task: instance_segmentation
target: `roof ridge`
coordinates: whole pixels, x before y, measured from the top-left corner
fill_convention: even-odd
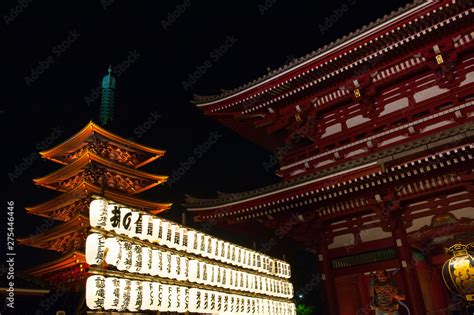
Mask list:
[[[294,67],[296,67],[311,58],[315,57],[320,54],[331,49],[340,44],[365,32],[407,11],[424,2],[423,0],[414,0],[414,1],[403,6],[396,10],[394,10],[390,13],[367,24],[329,43],[298,58],[294,58],[289,62],[249,82],[243,84],[238,87],[231,89],[225,91],[227,92],[218,94],[205,96],[194,94],[193,103],[200,104],[209,101],[214,101],[226,97],[250,87],[285,71]]]

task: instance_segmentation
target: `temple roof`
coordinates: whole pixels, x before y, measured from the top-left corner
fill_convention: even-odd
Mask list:
[[[362,37],[370,35],[380,25],[388,23],[392,23],[401,18],[407,13],[418,8],[426,5],[427,1],[415,0],[415,1],[406,5],[377,20],[342,37],[300,58],[297,58],[275,70],[272,71],[248,83],[234,89],[228,90],[220,90],[223,92],[217,95],[203,96],[195,94],[193,102],[200,106],[204,106],[208,103],[220,100],[234,95],[245,90],[264,84],[291,71],[296,70],[310,62],[324,55],[328,52],[342,48],[350,41]]]
[[[54,261],[49,261],[43,264],[36,266],[25,271],[27,273],[31,275],[40,277],[42,276],[74,267],[82,265],[86,265],[86,260],[84,254],[76,251],[74,251],[66,255],[61,256],[61,257]]]
[[[296,190],[303,195],[301,192],[305,187],[317,185],[319,190],[323,191],[329,186],[333,188],[355,180],[373,176],[383,175],[386,171],[383,166],[375,162],[358,167],[353,167],[348,171],[344,171],[326,176],[321,176],[321,174],[314,174],[310,176],[306,176],[298,177],[294,179],[263,187],[252,191],[230,194],[221,195],[217,198],[210,198],[204,199],[187,196],[184,205],[190,211],[198,212],[217,211],[220,209],[239,204],[254,200],[260,200],[260,203],[268,202],[268,199],[263,200],[263,198],[273,195],[280,198],[289,194],[294,196]],[[423,163],[432,164],[435,159],[443,159],[451,157],[455,154],[466,154],[465,151],[471,154],[474,149],[474,144],[470,143],[459,147],[447,149],[432,155],[422,156],[401,165],[395,165],[388,170],[391,171],[396,171],[412,164],[421,164]]]
[[[18,238],[17,240],[19,245],[25,245],[40,248],[53,250],[61,252],[67,252],[73,250],[78,250],[83,249],[89,228],[89,218],[80,214],[70,220],[52,228],[44,233],[38,234],[23,238]]]
[[[67,221],[83,210],[81,206],[83,200],[84,202],[84,208],[88,209],[91,200],[93,195],[100,195],[101,191],[100,187],[86,182],[84,182],[73,189],[65,193],[59,195],[55,198],[43,203],[33,206],[27,207],[26,209],[29,214],[33,214],[44,217],[51,218],[63,221]],[[172,206],[172,203],[161,203],[148,201],[129,196],[109,190],[104,190],[104,197],[120,204],[150,212],[152,214],[157,214],[167,210]],[[75,212],[73,208],[77,208]]]
[[[132,167],[137,168],[149,163],[154,160],[161,157],[165,154],[164,150],[156,149],[139,144],[114,134],[102,128],[98,125],[91,121],[79,132],[62,143],[46,151],[40,152],[40,155],[45,158],[61,164],[68,164],[69,162],[67,156],[79,150],[88,143],[100,138],[115,144],[118,147],[141,154],[140,159],[134,161]]]
[[[34,179],[35,184],[64,192],[71,189],[68,187],[58,185],[67,180],[72,179],[93,163],[103,167],[109,172],[123,176],[125,179],[134,178],[141,181],[145,180],[150,183],[146,186],[138,188],[133,185],[135,183],[128,183],[128,180],[125,181],[132,186],[128,192],[132,194],[135,194],[153,187],[166,181],[169,176],[164,176],[156,175],[134,169],[112,162],[86,150],[80,158],[50,174],[41,178]],[[85,178],[82,178],[76,185],[83,182]],[[93,172],[92,176],[97,176],[98,172]]]

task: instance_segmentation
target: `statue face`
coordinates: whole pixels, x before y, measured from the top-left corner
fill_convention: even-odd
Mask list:
[[[376,273],[376,277],[379,282],[386,282],[387,280],[387,276],[385,271],[377,271]]]

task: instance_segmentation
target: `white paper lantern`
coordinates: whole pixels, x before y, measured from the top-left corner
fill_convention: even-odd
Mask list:
[[[131,291],[131,280],[127,279],[120,279],[119,281],[120,291],[119,289],[120,294],[118,311],[122,311],[127,310],[129,305],[131,296],[130,297]]]
[[[229,289],[233,283],[232,278],[232,270],[229,268],[225,268],[225,277],[224,288],[225,288]]]
[[[204,256],[206,243],[205,242],[205,235],[202,233],[198,232],[196,233],[197,243],[198,247],[196,255],[197,254],[203,256]]]
[[[109,221],[111,224],[115,232],[122,235],[130,236],[130,232],[132,228],[132,213],[131,209],[127,208],[119,208],[119,212],[117,209],[119,207],[115,207],[112,211],[113,212],[109,212]],[[116,223],[119,222],[118,224]]]
[[[206,235],[204,234],[202,238],[201,251],[200,255],[201,254],[204,257],[208,257],[209,255],[208,249],[208,245],[210,245],[210,238],[212,238],[208,235]]]
[[[153,243],[158,244],[161,238],[161,232],[162,234],[161,227],[161,221],[163,220],[154,218],[152,220],[153,229],[153,233],[152,237],[150,241]]]
[[[103,199],[95,199],[90,203],[89,210],[89,217],[91,227],[105,228],[105,227],[107,223],[107,201]]]
[[[201,312],[208,312],[211,310],[210,307],[210,297],[209,295],[210,291],[206,290],[202,290],[201,293]]]
[[[117,269],[121,271],[127,271],[131,268],[132,264],[132,245],[130,242],[126,241],[119,241],[120,247],[120,255],[119,262],[117,265]]]
[[[128,271],[134,273],[138,273],[141,271],[143,259],[142,246],[134,244],[132,246],[132,262],[130,267]]]
[[[181,281],[183,281],[187,280],[188,276],[189,268],[189,259],[186,257],[180,256],[179,263],[180,261],[180,272],[177,276],[177,279]]]
[[[131,280],[130,302],[128,306],[128,310],[133,312],[136,311],[140,310],[142,305],[143,300],[142,289],[142,285],[141,281]]]
[[[108,265],[115,266],[115,268],[118,264],[120,259],[120,253],[121,249],[119,241],[115,238],[106,238],[105,241],[104,245],[106,249],[104,256],[105,261]]]
[[[254,269],[260,272],[262,272],[262,264],[263,266],[262,261],[262,255],[258,253],[256,255],[256,269]]]
[[[162,252],[162,271],[160,276],[164,277],[171,278],[173,274],[172,271],[172,254],[168,252]]]
[[[152,306],[154,301],[152,282],[144,281],[141,283],[142,287],[142,301],[141,310],[152,310]]]
[[[181,299],[181,306],[180,310],[177,311],[181,312],[188,312],[189,310],[189,288],[185,287],[182,287],[181,290],[182,290]]]
[[[196,232],[193,230],[188,230],[187,233],[187,247],[186,251],[189,253],[197,254],[197,245]]]
[[[211,237],[210,247],[209,258],[213,259],[217,259],[218,255],[217,239],[213,237]]]
[[[187,229],[183,227],[180,227],[179,232],[179,242],[178,247],[177,249],[181,251],[186,251],[187,247],[188,239],[187,233]]]
[[[109,310],[115,310],[119,309],[120,305],[121,294],[120,279],[115,278],[111,277],[107,277],[106,279],[105,277],[105,292],[104,305],[104,309]]]
[[[186,293],[187,291],[182,287],[178,286],[174,286],[174,297],[173,302],[174,300],[175,304],[174,310],[177,312],[182,313],[186,312],[187,309],[186,304]]]
[[[163,246],[169,246],[169,244],[167,240],[168,239],[168,235],[171,235],[169,230],[169,226],[170,226],[169,222],[162,220],[161,223],[161,237],[159,240],[159,244]]]
[[[142,219],[143,223],[143,228],[141,237],[139,234],[139,238],[146,241],[151,242],[153,242],[153,228],[154,230],[153,221],[153,216],[149,215],[143,215]]]
[[[105,291],[105,277],[97,275],[93,275],[88,278],[86,282],[86,304],[89,309],[95,310],[100,309],[104,307]]]
[[[179,232],[178,234],[179,228],[180,227],[175,224],[171,223],[169,228],[171,232],[170,233],[170,237],[168,247],[172,248],[177,249],[177,242],[179,242]]]
[[[224,241],[220,240],[217,240],[217,253],[215,259],[220,260],[218,261],[223,261],[223,253]]]
[[[143,214],[136,211],[132,211],[131,222],[131,227],[128,236],[132,238],[136,238],[140,239],[142,237],[143,231]]]
[[[201,302],[200,297],[200,289],[196,288],[190,288],[189,291],[189,312],[192,313],[196,313],[201,312],[200,305]]]
[[[199,261],[198,274],[196,281],[197,283],[202,284],[203,284],[205,280],[207,283],[207,265],[205,262]]]
[[[222,313],[223,305],[223,294],[218,292],[216,292],[215,295],[215,303],[216,305],[215,312],[220,313]]]
[[[169,277],[169,278],[176,279],[178,278],[178,274],[179,275],[181,270],[179,269],[181,268],[180,261],[180,257],[177,255],[172,255],[171,258],[171,271]]]
[[[228,297],[228,312],[229,314],[233,314],[236,313],[236,296],[232,294],[229,294]]]
[[[227,242],[223,242],[223,250],[222,257],[221,261],[225,263],[228,263],[229,261],[229,243]]]
[[[209,295],[209,311],[213,313],[216,313],[217,311],[216,294],[216,292],[212,291],[208,291]]]
[[[141,270],[138,271],[142,274],[149,274],[151,273],[152,263],[152,249],[146,246],[143,246],[142,249],[142,261]]]
[[[176,311],[176,303],[175,298],[176,300],[174,285],[165,285],[163,286],[164,294],[164,298],[166,295],[166,300],[165,300],[168,310],[169,311],[173,312]]]
[[[222,294],[222,313],[224,314],[228,314],[229,312],[229,294]]]
[[[227,264],[228,263],[232,265],[236,265],[236,255],[235,257],[236,251],[236,246],[232,245],[234,244],[229,244],[229,248]]]
[[[235,265],[240,266],[242,265],[241,258],[241,248],[236,246],[235,247],[235,259],[234,261]]]
[[[160,284],[157,282],[153,282],[151,283],[152,289],[152,297],[153,297],[151,305],[150,310],[154,311],[158,311],[160,306],[161,306],[162,289]]]
[[[94,266],[95,265],[101,265],[103,261],[104,257],[105,247],[105,237],[96,233],[94,233],[87,236],[85,250],[86,262],[90,265]]]
[[[198,269],[199,263],[198,261],[194,259],[190,259],[189,261],[188,268],[188,281],[195,283],[197,282]]]
[[[150,271],[150,275],[155,276],[161,273],[162,269],[162,262],[161,251],[154,249],[152,251],[152,265]]]

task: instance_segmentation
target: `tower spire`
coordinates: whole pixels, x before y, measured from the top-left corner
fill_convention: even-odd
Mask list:
[[[108,69],[108,74],[105,75],[102,81],[102,98],[100,112],[100,118],[102,125],[106,125],[108,122],[113,120],[114,95],[115,93],[115,78],[111,75],[112,69],[110,65]]]

